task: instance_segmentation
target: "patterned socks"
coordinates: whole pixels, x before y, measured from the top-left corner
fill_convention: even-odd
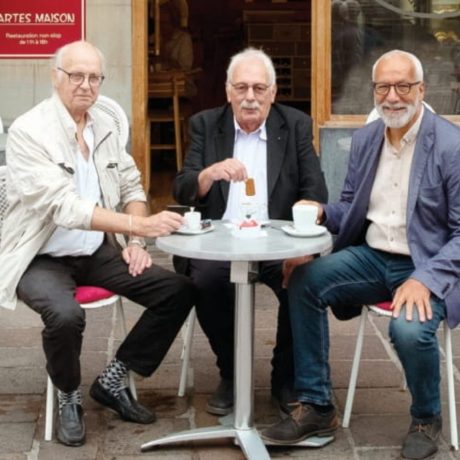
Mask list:
[[[99,383],[116,398],[117,398],[121,390],[127,387],[126,382],[126,378],[128,370],[124,364],[116,358],[114,358],[103,372],[98,378]]]
[[[61,411],[64,405],[71,404],[76,404],[81,405],[82,401],[81,390],[79,389],[69,392],[64,392],[58,389],[57,396],[58,394],[59,409],[59,413],[61,413]]]

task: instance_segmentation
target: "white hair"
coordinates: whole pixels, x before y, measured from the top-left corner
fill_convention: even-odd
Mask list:
[[[263,50],[254,48],[253,47],[249,47],[231,57],[229,65],[227,69],[227,79],[226,84],[231,84],[234,71],[236,66],[243,61],[251,59],[257,59],[261,61],[264,65],[266,69],[268,76],[268,82],[270,86],[276,83],[276,72],[273,63],[271,59]]]
[[[382,61],[397,55],[406,57],[408,59],[412,62],[415,72],[415,79],[419,81],[423,81],[424,75],[423,69],[422,65],[420,61],[414,54],[400,50],[396,49],[387,52],[380,56],[374,64],[372,70],[372,80],[375,81],[375,75],[378,64]]]

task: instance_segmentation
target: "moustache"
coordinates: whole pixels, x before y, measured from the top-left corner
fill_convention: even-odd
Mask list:
[[[243,109],[250,109],[248,110],[260,109],[260,104],[257,102],[247,102],[243,101],[240,105],[240,108]]]

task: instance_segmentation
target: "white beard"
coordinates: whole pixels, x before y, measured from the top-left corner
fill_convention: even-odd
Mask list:
[[[412,119],[415,116],[419,103],[418,97],[414,104],[401,103],[401,102],[393,105],[385,102],[375,105],[377,111],[386,126],[390,128],[401,128],[407,125]],[[388,115],[384,110],[384,107],[397,108],[405,108],[405,110]]]

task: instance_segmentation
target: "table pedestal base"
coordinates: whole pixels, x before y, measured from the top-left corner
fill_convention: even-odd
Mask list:
[[[189,430],[165,436],[165,437],[146,443],[141,446],[141,450],[144,451],[152,447],[180,442],[196,440],[203,440],[227,438],[233,438],[248,459],[267,460],[271,459],[256,429],[254,428],[246,430],[239,430],[232,427],[222,427],[211,427]]]

